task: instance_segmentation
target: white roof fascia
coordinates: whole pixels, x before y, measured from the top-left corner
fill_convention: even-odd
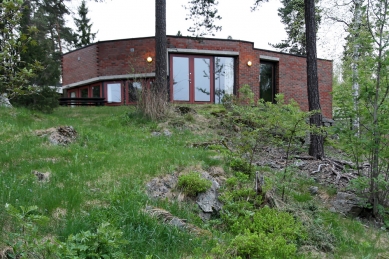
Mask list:
[[[146,78],[155,77],[155,73],[142,73],[140,74],[132,74],[120,75],[102,76],[89,79],[85,80],[79,82],[66,85],[65,85],[61,88],[66,89],[73,88],[78,86],[92,83],[100,81],[116,80],[129,79],[137,79]]]
[[[170,53],[174,53],[193,54],[203,54],[212,55],[231,56],[239,56],[239,52],[235,51],[227,51],[211,50],[193,49],[172,48],[171,48],[168,48],[168,52]]]
[[[274,61],[278,61],[281,60],[277,57],[274,57],[265,55],[260,55],[260,59],[263,60]]]

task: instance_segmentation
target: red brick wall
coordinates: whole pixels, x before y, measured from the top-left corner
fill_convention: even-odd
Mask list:
[[[62,59],[62,76],[63,85],[67,85],[73,83],[93,78],[98,76],[98,61],[97,56],[98,48],[98,44],[94,44],[87,47],[82,48],[72,52],[65,54]]]
[[[155,60],[155,42],[154,38],[143,38],[139,39],[125,40],[103,42],[99,43],[99,71],[102,76],[113,75],[134,74],[155,72],[155,62],[149,63],[145,60],[150,56]]]
[[[276,66],[276,82],[278,91],[285,94],[285,99],[288,100],[292,98],[298,102],[303,110],[308,110],[307,90],[306,81],[306,59],[302,57],[277,52],[255,49],[253,43],[243,41],[212,39],[206,39],[198,40],[193,38],[168,36],[168,48],[226,51],[234,51],[239,52],[239,57],[236,58],[236,74],[235,76],[236,88],[240,87],[245,84],[249,84],[258,100],[259,96],[259,84],[260,56],[263,55],[273,57],[279,59]],[[88,47],[71,52],[63,56],[63,86],[91,78],[101,76],[150,73],[155,71],[155,41],[153,36],[147,38],[143,38],[108,41],[96,43]],[[327,60],[318,60],[318,65],[319,87],[322,111],[325,117],[332,118],[332,98],[330,93],[332,90],[332,62]],[[149,55],[153,58],[153,62],[148,64],[146,60]],[[251,68],[246,64],[249,61],[253,62]],[[80,62],[76,59],[80,57]]]

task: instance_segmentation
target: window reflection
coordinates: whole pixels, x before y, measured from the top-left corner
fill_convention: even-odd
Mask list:
[[[273,75],[274,65],[271,63],[261,63],[260,68],[260,98],[267,102],[274,102],[274,79]]]
[[[100,86],[93,86],[92,89],[92,97],[96,97],[94,98],[98,97],[96,98],[100,97]]]
[[[129,102],[135,102],[139,101],[140,96],[142,88],[142,86],[140,82],[130,82],[128,85],[128,98]]]
[[[81,89],[80,94],[81,94],[81,98],[88,98],[88,88],[83,88],[85,89]]]
[[[211,98],[210,95],[211,90],[210,77],[210,59],[204,58],[196,58],[194,59],[195,91],[195,101],[207,101],[209,102]]]
[[[173,57],[173,81],[174,79],[173,86],[173,100],[178,101],[189,101],[189,58],[185,57]]]
[[[215,97],[215,103],[220,104],[225,94],[233,94],[234,80],[234,58],[230,57],[215,57],[215,93],[214,91]]]

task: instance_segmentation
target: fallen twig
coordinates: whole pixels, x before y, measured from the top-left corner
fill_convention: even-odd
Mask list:
[[[320,164],[318,168],[318,170],[311,172],[311,174],[315,174],[319,172],[320,172],[322,166],[328,166],[328,164]]]

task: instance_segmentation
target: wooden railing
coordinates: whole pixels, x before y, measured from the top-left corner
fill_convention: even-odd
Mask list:
[[[85,98],[75,97],[71,97],[67,98],[65,97],[63,98],[59,98],[59,104],[62,106],[67,106],[71,105],[80,106],[104,106],[105,102],[105,98]]]

